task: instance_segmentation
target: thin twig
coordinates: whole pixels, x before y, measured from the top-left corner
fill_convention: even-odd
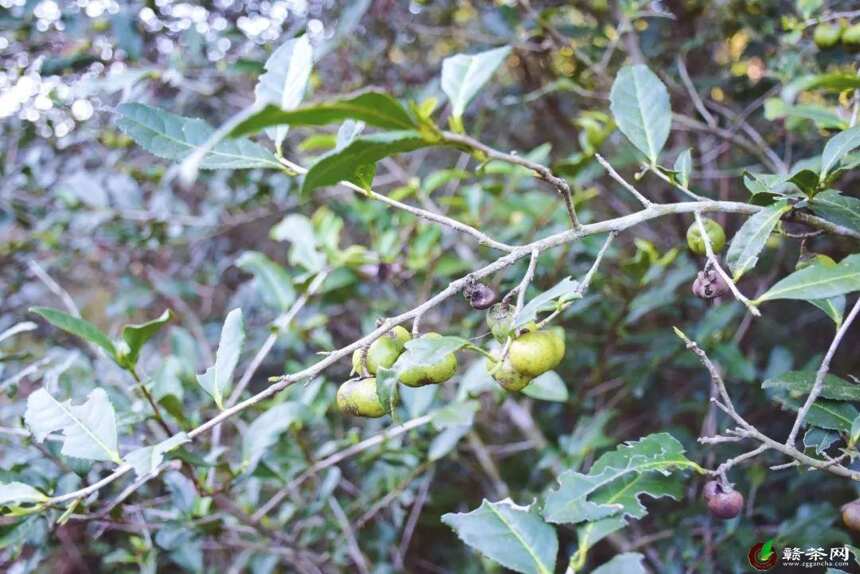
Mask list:
[[[469,136],[445,131],[443,135],[444,140],[450,143],[467,147],[481,152],[489,158],[524,167],[529,169],[536,173],[538,178],[543,180],[552,185],[563,198],[573,230],[579,229],[581,225],[577,217],[573,203],[570,187],[566,180],[553,174],[551,170],[543,165],[518,155],[502,152],[491,147]]]
[[[633,195],[645,208],[649,208],[653,203],[643,195],[634,187],[621,177],[615,169],[599,154],[595,153],[594,156],[597,160],[604,168],[610,176],[613,179]]]
[[[842,323],[835,335],[817,372],[813,386],[804,404],[798,412],[790,433],[786,441],[786,445],[793,446],[800,428],[812,406],[821,393],[830,365],[831,361],[844,337],[860,310],[860,298],[858,298],[853,307]]]
[[[361,574],[369,574],[369,567],[366,559],[358,545],[354,532],[345,513],[335,497],[331,496],[329,499],[329,505],[347,541],[347,552]]]

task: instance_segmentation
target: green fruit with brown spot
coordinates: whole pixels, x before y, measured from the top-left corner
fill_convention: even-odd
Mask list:
[[[400,326],[396,326],[386,334],[374,341],[367,349],[367,369],[369,374],[376,374],[379,368],[390,368],[395,362],[402,352],[404,348],[405,343],[411,339],[410,333],[404,328]],[[356,350],[352,355],[353,372],[361,375],[361,350]]]
[[[536,377],[552,369],[560,363],[564,354],[564,344],[557,332],[549,331],[532,331],[519,336],[512,342],[509,352],[509,359],[512,366],[516,371],[531,378]]]
[[[339,387],[336,398],[338,409],[345,414],[371,418],[378,418],[384,416],[388,410],[380,401],[377,392],[376,378],[351,379],[345,382]]]
[[[725,245],[726,241],[726,236],[724,230],[720,224],[713,220],[708,218],[702,218],[702,222],[714,253],[719,253]],[[694,221],[688,229],[686,235],[688,246],[693,253],[699,255],[705,255],[706,251],[705,242],[700,232],[698,223]]]
[[[399,382],[407,386],[414,387],[420,387],[432,384],[440,384],[446,382],[456,373],[458,366],[456,355],[452,352],[447,354],[440,360],[433,364],[425,366],[414,366],[403,369],[399,375]],[[422,338],[433,339],[442,337],[437,333],[430,332],[422,336]]]
[[[829,24],[823,23],[816,26],[816,27],[813,33],[813,40],[817,47],[823,49],[831,48],[839,42],[843,32],[841,27]]]
[[[848,27],[843,32],[841,37],[843,45],[853,49],[860,48],[860,23]]]
[[[511,364],[510,357],[507,357],[503,363],[499,365],[498,361],[488,358],[486,360],[486,367],[492,378],[508,391],[517,392],[525,388],[532,380],[532,378],[517,371]]]

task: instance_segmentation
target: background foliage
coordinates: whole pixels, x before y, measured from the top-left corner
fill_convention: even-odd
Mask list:
[[[857,290],[856,237],[815,231],[782,215],[806,208],[857,235],[860,226],[855,194],[857,53],[844,45],[819,50],[811,38],[818,21],[857,23],[848,1],[486,2],[190,2],[0,2],[0,105],[3,179],[0,185],[0,500],[0,569],[11,572],[253,571],[480,572],[578,570],[600,572],[742,572],[750,545],[768,538],[798,546],[851,543],[837,508],[858,495],[851,480],[803,467],[769,470],[791,459],[773,450],[729,469],[729,478],[748,500],[741,518],[715,522],[698,497],[703,472],[745,451],[738,443],[704,445],[696,441],[734,424],[712,404],[710,375],[671,328],[678,327],[720,367],[739,412],[767,436],[787,436],[846,307],[843,294]],[[461,350],[459,374],[445,386],[403,391],[395,414],[374,420],[341,415],[334,406],[337,385],[351,376],[348,356],[312,378],[253,404],[211,431],[188,436],[225,408],[270,386],[269,377],[298,372],[375,329],[378,320],[415,308],[457,279],[504,255],[452,229],[333,183],[345,178],[398,201],[458,220],[505,244],[525,244],[570,228],[568,213],[556,190],[526,168],[428,142],[439,135],[433,128],[462,130],[485,144],[547,166],[566,180],[583,224],[619,217],[642,207],[600,164],[597,152],[653,203],[689,200],[672,182],[706,198],[769,206],[755,214],[709,213],[740,241],[728,248],[725,266],[748,298],[761,301],[758,319],[730,296],[706,302],[689,291],[704,260],[685,249],[690,213],[649,220],[616,237],[586,291],[554,321],[567,331],[567,355],[555,373],[523,394],[507,394],[488,377],[482,356]],[[841,456],[847,469],[855,469],[857,334],[848,330],[827,384],[799,436],[811,457]],[[183,161],[234,115],[274,96],[256,84],[265,73],[281,108],[329,103],[289,126],[244,126],[251,139],[224,139],[195,166]],[[581,281],[605,243],[601,234],[540,252],[526,301],[572,277]],[[826,253],[852,273],[833,292],[809,291],[784,300],[768,290],[811,253]],[[490,348],[484,316],[457,295],[423,313],[419,327]],[[527,271],[528,256],[484,280],[501,294],[515,288]],[[125,460],[134,471],[96,491],[41,505],[99,481]],[[368,87],[395,97],[336,105]],[[283,67],[313,54],[312,74]],[[277,94],[286,77],[305,94]],[[309,46],[273,51],[300,35]],[[642,170],[642,157],[675,173]],[[469,77],[466,55],[485,53]],[[649,97],[630,110],[637,86]],[[281,117],[269,107],[255,121]],[[519,531],[521,548],[503,537]]]

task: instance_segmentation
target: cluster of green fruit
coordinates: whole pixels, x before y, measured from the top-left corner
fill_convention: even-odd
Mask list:
[[[406,343],[412,339],[410,332],[401,326],[397,326],[372,343],[365,351],[361,349],[355,351],[352,358],[353,372],[359,374],[360,378],[348,380],[339,387],[337,394],[337,405],[342,412],[353,415],[375,418],[385,415],[390,409],[380,401],[377,390],[376,375],[380,368],[393,368],[403,352]],[[412,366],[399,370],[398,381],[406,386],[415,387],[443,383],[451,378],[457,370],[458,362],[454,352],[447,354],[438,362],[428,366]],[[432,339],[442,337],[437,333],[429,332],[421,338]]]
[[[844,46],[853,49],[860,48],[860,23],[848,26],[843,22],[837,24],[820,23],[813,32],[813,39],[817,47],[824,49],[833,48],[841,41]]]
[[[381,368],[393,368],[397,374],[398,382],[412,388],[444,383],[454,375],[458,367],[456,355],[452,352],[446,354],[438,361],[429,365],[398,364],[406,345],[413,337],[404,327],[397,326],[371,344],[366,350],[356,350],[352,357],[353,371],[360,377],[344,382],[337,391],[337,404],[340,411],[350,415],[377,418],[389,413],[390,405],[383,404],[378,393],[376,375]],[[487,313],[487,321],[493,335],[500,344],[510,342],[503,357],[480,351],[487,356],[487,371],[507,391],[519,391],[525,388],[533,379],[557,366],[565,355],[565,340],[563,328],[559,327],[542,330],[532,321],[519,330],[514,327],[513,308],[505,303],[498,303]],[[421,339],[433,339],[442,336],[433,332],[422,335]]]

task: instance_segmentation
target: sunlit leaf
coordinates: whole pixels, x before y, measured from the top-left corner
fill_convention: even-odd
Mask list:
[[[238,362],[245,336],[242,310],[237,308],[229,312],[225,320],[222,330],[219,344],[216,354],[215,364],[207,369],[206,372],[197,376],[198,383],[212,396],[219,408],[223,408],[223,399],[229,393],[232,386],[233,373]]]
[[[300,104],[304,96],[313,65],[313,51],[308,36],[305,34],[300,37],[288,40],[272,53],[264,65],[266,72],[259,77],[255,90],[255,105],[262,107],[266,104],[273,104],[283,110],[292,110]],[[271,129],[267,132],[274,142],[279,151],[288,131],[288,126],[282,125]]]
[[[181,432],[155,445],[142,447],[129,452],[125,457],[125,462],[131,465],[138,477],[144,476],[152,472],[163,462],[164,454],[190,441],[189,437],[183,432]]]
[[[86,401],[80,405],[73,405],[71,400],[59,401],[44,389],[38,389],[28,397],[25,421],[37,442],[43,442],[46,436],[53,432],[62,431],[64,438],[62,454],[83,459],[104,461],[121,462],[117,448],[117,434],[115,413],[105,391],[97,387],[89,395]]]
[[[442,89],[449,99],[452,107],[452,115],[458,118],[462,116],[469,103],[502,63],[510,52],[510,47],[506,46],[471,55],[459,54],[446,58],[442,63],[441,85]]]

